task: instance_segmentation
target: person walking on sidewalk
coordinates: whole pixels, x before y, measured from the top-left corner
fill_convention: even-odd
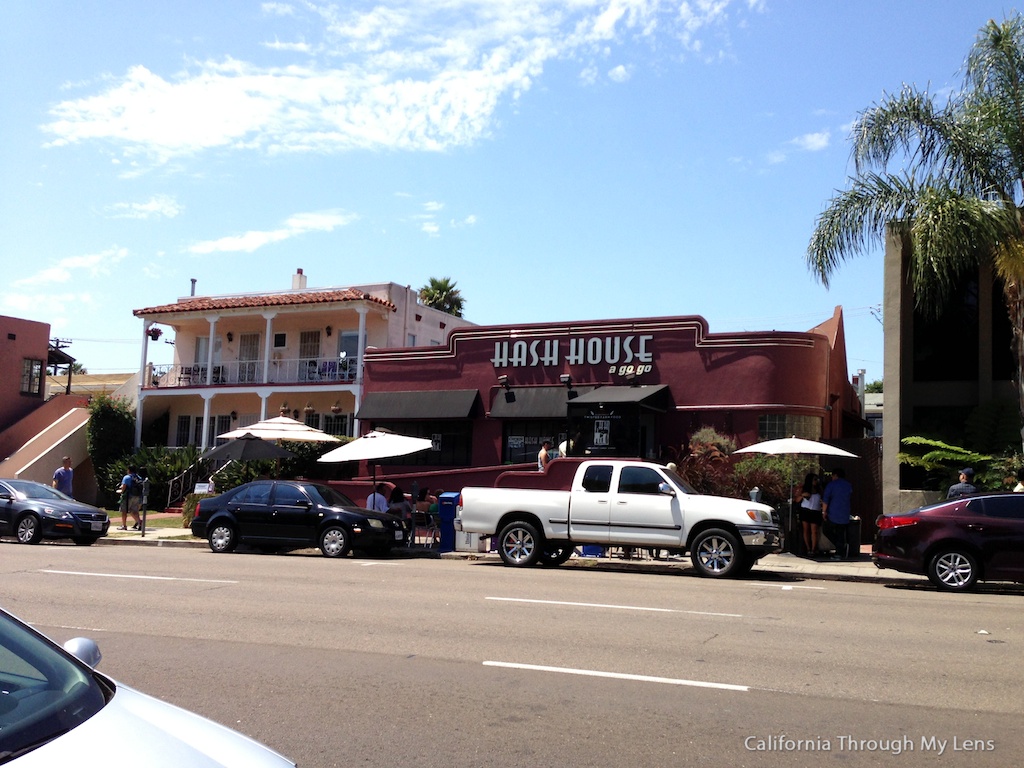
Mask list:
[[[144,480],[138,475],[136,466],[129,466],[128,473],[123,478],[117,493],[121,495],[119,507],[121,514],[121,526],[116,530],[127,530],[126,524],[129,513],[133,518],[135,523],[131,530],[140,530],[141,522],[139,512],[142,500]]]
[[[73,472],[70,455],[62,457],[62,466],[54,472],[52,485],[55,489],[68,496],[73,498]]]
[[[834,560],[849,559],[849,545],[847,539],[847,533],[851,515],[851,508],[852,486],[845,478],[845,472],[842,467],[837,467],[831,473],[832,479],[825,488],[822,498],[822,506],[823,520],[827,526],[826,533],[835,545],[837,553],[831,558]],[[857,542],[858,552],[859,554],[859,542]]]

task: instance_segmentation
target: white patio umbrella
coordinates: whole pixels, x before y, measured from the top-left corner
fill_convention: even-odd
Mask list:
[[[261,421],[217,436],[220,439],[236,439],[248,434],[270,441],[281,440],[299,442],[339,442],[338,438],[294,419],[283,416],[279,416]]]
[[[790,464],[790,490],[793,487],[796,455],[819,455],[852,458],[859,458],[857,455],[843,449],[813,440],[794,437],[769,440],[758,443],[736,450],[733,454],[748,453],[758,453],[772,455],[789,455],[794,457]],[[791,499],[788,525],[786,530],[793,531],[793,500]]]
[[[330,451],[319,458],[318,462],[331,463],[350,461],[371,460],[402,456],[432,448],[433,443],[430,439],[407,436],[383,430],[374,430],[357,439]]]

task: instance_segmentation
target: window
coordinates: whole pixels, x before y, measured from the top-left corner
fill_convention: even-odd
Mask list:
[[[304,331],[300,333],[299,352],[300,359],[310,359],[319,358],[320,354],[320,330]]]
[[[602,493],[606,493],[610,490],[612,471],[611,465],[591,465],[586,471],[582,483],[583,489],[588,492]]]
[[[309,413],[305,414],[304,421],[305,425],[312,428],[316,429],[320,429],[320,425],[321,415],[316,413]]]
[[[20,393],[24,395],[38,396],[42,396],[43,378],[43,361],[34,359],[24,359],[22,374]]]
[[[274,348],[283,348],[287,346],[287,337],[285,333],[275,333],[273,339],[273,344]]]
[[[175,445],[179,447],[190,445],[189,435],[190,436],[191,417],[187,415],[179,415],[176,422]]]
[[[416,334],[411,334],[407,334],[407,346],[412,347],[416,346],[417,337]]]
[[[323,425],[321,429],[328,434],[336,436],[348,436],[350,433],[348,424],[349,418],[348,414],[331,415],[325,414],[323,417]]]
[[[816,440],[820,439],[822,431],[822,421],[820,417],[810,416],[790,415],[778,413],[759,415],[758,422],[758,428],[759,438],[763,440],[785,438],[794,436],[807,439]]]
[[[374,422],[374,428],[383,427],[399,434],[430,439],[438,448],[420,451],[406,456],[384,459],[379,463],[412,466],[470,466],[472,445],[472,423],[467,420],[445,420],[425,421]]]
[[[623,493],[656,495],[660,493],[659,487],[663,479],[657,472],[647,467],[636,467],[626,466],[621,469],[618,491]]]
[[[266,482],[252,484],[242,490],[231,499],[231,503],[258,504],[268,504],[270,499],[271,483]]]
[[[275,486],[274,499],[274,505],[291,506],[309,505],[310,501],[301,490],[291,485],[279,483]]]

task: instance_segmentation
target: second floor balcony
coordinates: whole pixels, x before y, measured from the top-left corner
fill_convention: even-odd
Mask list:
[[[145,386],[152,388],[187,388],[210,385],[256,386],[264,383],[264,362],[260,360],[247,361],[230,361],[214,363],[210,369],[206,363],[159,365],[153,366],[151,379]],[[356,361],[333,358],[298,358],[271,360],[266,373],[266,383],[278,384],[317,383],[354,383],[356,379]]]

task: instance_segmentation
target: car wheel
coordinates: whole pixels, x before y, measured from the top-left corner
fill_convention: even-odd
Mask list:
[[[543,540],[533,525],[524,521],[515,521],[505,526],[499,536],[499,553],[501,558],[506,565],[523,567],[533,565],[541,559],[543,548]]]
[[[574,547],[567,543],[561,546],[546,547],[541,553],[539,557],[539,565],[547,567],[555,567],[564,563],[570,559],[574,551]]]
[[[937,553],[933,556],[928,565],[927,574],[930,580],[940,589],[950,591],[966,591],[973,588],[979,578],[979,568],[976,558],[966,551],[954,550],[945,550]]]
[[[691,548],[691,561],[700,576],[718,578],[741,575],[743,571],[744,553],[736,537],[730,532],[720,529],[709,529],[700,533],[694,541]]]
[[[208,535],[208,540],[211,550],[216,553],[225,553],[232,552],[237,545],[237,538],[236,533],[233,527],[225,523],[219,523],[211,529]]]
[[[319,541],[319,547],[324,556],[333,558],[346,556],[349,552],[351,548],[351,540],[348,531],[343,527],[339,525],[333,525],[328,527],[321,533]]]
[[[42,539],[42,532],[40,520],[33,513],[27,513],[18,520],[15,529],[17,539],[19,543],[26,544],[36,544]]]
[[[74,537],[73,542],[74,540],[75,545],[82,546],[90,546],[94,544],[99,538],[90,536],[88,537]]]

